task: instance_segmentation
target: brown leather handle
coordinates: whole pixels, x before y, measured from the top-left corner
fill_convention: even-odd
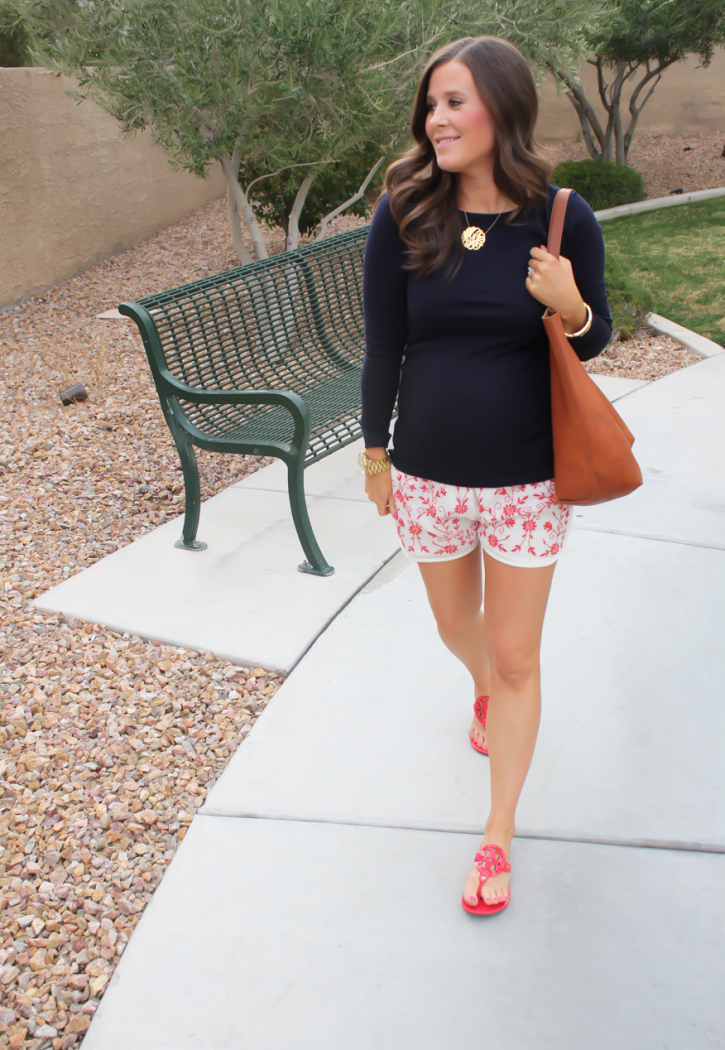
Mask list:
[[[572,191],[571,189],[565,188],[557,191],[552,209],[547,247],[549,252],[559,258],[564,222],[567,204]]]

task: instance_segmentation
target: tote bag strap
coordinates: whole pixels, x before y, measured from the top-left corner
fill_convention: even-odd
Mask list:
[[[547,248],[549,252],[559,258],[565,216],[568,200],[573,190],[567,188],[565,189],[559,189],[555,197],[551,215]]]

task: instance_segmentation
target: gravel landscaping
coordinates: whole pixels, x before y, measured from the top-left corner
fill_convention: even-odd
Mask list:
[[[163,419],[136,327],[128,320],[98,320],[96,316],[121,302],[237,265],[229,243],[225,203],[217,200],[168,230],[25,303],[0,312],[1,391],[5,408],[0,423],[0,569],[3,621],[0,631],[0,980],[0,1047],[64,1050],[79,1044],[135,925],[207,791],[282,681],[265,668],[238,667],[209,654],[153,643],[105,627],[36,612],[32,598],[183,511],[183,483],[176,452]],[[628,342],[613,344],[589,369],[605,374],[652,380],[700,359],[668,338],[644,331]],[[269,462],[260,458],[215,455],[199,453],[202,494],[205,499]],[[79,380],[88,387],[90,400],[63,408],[57,392]],[[717,183],[708,182],[710,168],[694,165],[691,190],[725,182],[725,160]],[[650,187],[668,185],[673,174],[658,174],[655,152],[648,162]],[[362,220],[341,218],[334,229],[350,228]],[[273,236],[274,249],[283,246],[279,230]]]

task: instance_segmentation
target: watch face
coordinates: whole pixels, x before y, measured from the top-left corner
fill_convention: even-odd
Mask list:
[[[366,472],[365,461],[365,457],[362,451],[358,456],[358,463],[360,470],[364,473]]]

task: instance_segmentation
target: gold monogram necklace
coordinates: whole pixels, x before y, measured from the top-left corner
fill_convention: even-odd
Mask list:
[[[464,214],[466,218],[467,226],[463,231],[461,235],[462,242],[465,248],[471,250],[478,250],[485,244],[487,235],[504,212],[498,214],[489,228],[485,231],[479,227],[470,225],[467,214],[464,210]]]

